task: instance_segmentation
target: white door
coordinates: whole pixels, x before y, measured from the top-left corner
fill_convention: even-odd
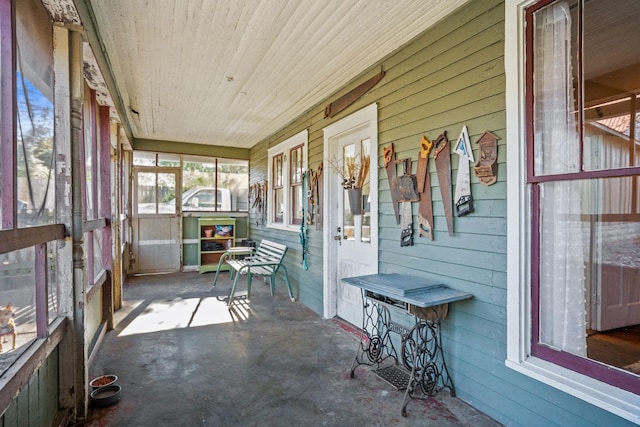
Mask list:
[[[142,167],[134,169],[134,215],[133,228],[134,272],[139,274],[152,273],[179,272],[181,265],[181,235],[180,200],[179,170],[175,169]]]
[[[378,273],[378,243],[377,232],[378,228],[377,117],[377,105],[374,104],[324,129],[325,153],[325,190],[324,210],[325,224],[324,228],[325,254],[325,317],[337,316],[355,325],[362,325],[362,301],[360,289],[341,282],[342,278]],[[353,162],[361,168],[365,158],[369,161],[368,173],[361,188],[362,193],[357,195],[361,213],[353,214],[349,201],[348,191],[343,189],[343,176],[336,171],[336,166],[344,171]]]

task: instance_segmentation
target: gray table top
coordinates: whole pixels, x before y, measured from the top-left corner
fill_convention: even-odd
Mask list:
[[[440,282],[424,278],[395,273],[388,274],[376,274],[352,277],[342,279],[342,281],[353,286],[420,307],[430,307],[466,299],[472,298],[472,294],[450,288]]]

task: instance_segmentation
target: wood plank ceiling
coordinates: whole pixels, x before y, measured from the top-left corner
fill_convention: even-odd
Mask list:
[[[89,12],[117,90],[134,138],[249,148],[283,127],[298,115],[332,94],[345,84],[466,2],[466,0],[123,0],[76,0],[77,4]]]

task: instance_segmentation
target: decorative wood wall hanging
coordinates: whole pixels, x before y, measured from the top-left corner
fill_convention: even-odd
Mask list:
[[[262,182],[252,184],[249,189],[249,199],[252,212],[256,213],[256,226],[260,225],[265,223],[266,215],[266,202],[267,180]]]
[[[459,156],[458,169],[456,183],[456,189],[454,198],[456,211],[456,215],[459,217],[466,215],[474,211],[473,204],[473,199],[471,194],[469,164],[474,162],[474,158],[469,139],[467,127],[466,124],[462,130],[453,151]]]
[[[355,88],[346,94],[329,104],[325,107],[324,118],[328,118],[333,117],[349,106],[375,86],[385,75],[384,71],[381,72]]]
[[[480,149],[480,157],[478,162],[474,168],[474,172],[482,184],[489,186],[493,184],[497,181],[497,142],[500,138],[489,131],[486,131],[477,142]]]
[[[313,170],[309,170],[309,185],[307,197],[308,204],[306,221],[308,225],[316,224],[316,229],[322,225],[321,194],[323,163],[321,162],[315,172]]]

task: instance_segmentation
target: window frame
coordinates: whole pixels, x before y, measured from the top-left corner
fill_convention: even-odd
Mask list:
[[[25,379],[31,378],[41,366],[42,362],[54,351],[66,335],[70,324],[69,318],[64,315],[63,301],[59,293],[56,313],[50,312],[48,299],[50,287],[55,286],[67,285],[66,280],[70,278],[61,274],[61,269],[58,269],[57,283],[51,283],[48,271],[47,245],[55,245],[59,255],[62,245],[71,250],[70,243],[62,243],[69,238],[65,224],[58,219],[58,223],[19,227],[17,215],[17,175],[16,124],[17,102],[16,77],[17,11],[16,1],[0,0],[0,53],[1,79],[0,102],[2,111],[0,148],[2,152],[2,164],[0,174],[2,178],[0,242],[0,254],[8,254],[25,249],[33,248],[33,272],[34,282],[24,286],[34,286],[36,333],[35,340],[16,350],[16,361],[0,375],[0,413],[5,411],[14,401],[15,397],[25,385]],[[54,47],[52,54],[51,63],[57,76],[64,75],[67,69],[57,61],[62,53]],[[55,102],[58,89],[54,82],[53,111],[64,110],[64,102]],[[63,183],[56,182],[55,194],[63,187]],[[54,27],[50,37],[56,38],[56,28]],[[54,121],[54,139],[61,136],[55,136],[57,121]],[[56,263],[60,264],[60,259],[56,258]],[[60,209],[56,204],[56,212]]]
[[[176,171],[180,183],[176,189],[177,206],[175,214],[188,216],[213,213],[249,213],[248,187],[238,186],[238,190],[233,192],[226,186],[221,184],[224,180],[220,175],[227,172],[220,172],[224,167],[236,164],[248,170],[245,176],[247,184],[249,180],[249,160],[202,155],[178,154],[166,153],[143,150],[133,150],[132,155],[132,166],[135,171],[147,171],[151,172],[168,171]],[[214,165],[215,175],[210,184],[206,183],[185,189],[185,185],[192,179],[185,168],[188,163],[204,163]],[[184,209],[184,204],[189,201],[182,196],[193,190],[210,191],[216,193],[214,207],[210,209],[202,208],[194,208]],[[156,215],[159,213],[139,213],[135,208],[135,215]],[[163,157],[175,156],[175,160],[161,159]],[[243,195],[240,189],[246,189],[245,197],[239,197]],[[247,208],[241,209],[237,206],[246,204]],[[230,208],[224,210],[227,201]],[[159,201],[155,200],[156,210]],[[148,156],[144,157],[136,159],[137,156]],[[149,159],[148,163],[140,162]],[[171,160],[177,164],[169,164]],[[225,192],[228,197],[224,196]],[[188,197],[194,194],[189,194]]]
[[[305,168],[303,167],[304,161],[303,150],[304,152],[304,146],[300,144],[289,149],[289,184],[290,192],[289,196],[290,198],[289,202],[290,216],[291,224],[299,226],[302,222],[302,217],[296,217],[296,211],[297,207],[296,197],[298,193],[303,191],[304,172]],[[300,175],[296,174],[293,167],[294,159],[293,153],[299,151],[299,156],[296,156],[296,160],[300,167]],[[304,212],[304,196],[302,193],[300,200],[301,205],[299,208]]]
[[[285,156],[284,151],[276,154],[271,158],[270,163],[272,167],[271,181],[273,184],[272,192],[270,193],[272,197],[272,201],[268,206],[275,206],[277,198],[276,194],[280,193],[280,199],[284,200],[284,187],[285,187],[284,170]],[[282,214],[275,210],[268,216],[275,223],[280,224],[284,224],[284,208]]]
[[[296,223],[293,222],[293,206],[292,199],[294,192],[295,183],[291,183],[291,152],[297,148],[302,147],[301,153],[302,159],[302,173],[304,174],[308,166],[308,130],[305,129],[273,147],[268,150],[268,178],[272,183],[272,188],[268,191],[267,210],[267,227],[271,228],[294,231],[299,230],[300,222]],[[275,215],[274,190],[276,182],[274,178],[274,159],[281,155],[283,156],[282,167],[282,187],[283,193],[282,197],[284,205],[282,222],[276,222]]]
[[[533,210],[535,197],[534,184],[558,179],[558,176],[529,176],[526,162],[531,153],[528,147],[527,104],[525,94],[532,89],[527,81],[526,22],[526,9],[537,3],[540,7],[550,4],[552,0],[520,0],[505,3],[505,63],[506,85],[506,123],[514,124],[507,126],[507,140],[512,141],[507,152],[507,208],[509,214],[507,218],[507,351],[506,366],[520,373],[636,423],[640,423],[640,395],[631,392],[593,377],[588,368],[582,373],[569,368],[571,360],[568,364],[554,356],[546,354],[546,348],[536,347],[537,355],[533,352],[534,322],[538,321],[533,311],[536,306],[535,295],[532,291],[531,278],[534,273],[531,262],[533,256],[532,243],[536,218]],[[604,171],[583,171],[576,174],[563,175],[561,179],[587,178],[628,175],[634,167]],[[591,362],[581,358],[580,362]]]

